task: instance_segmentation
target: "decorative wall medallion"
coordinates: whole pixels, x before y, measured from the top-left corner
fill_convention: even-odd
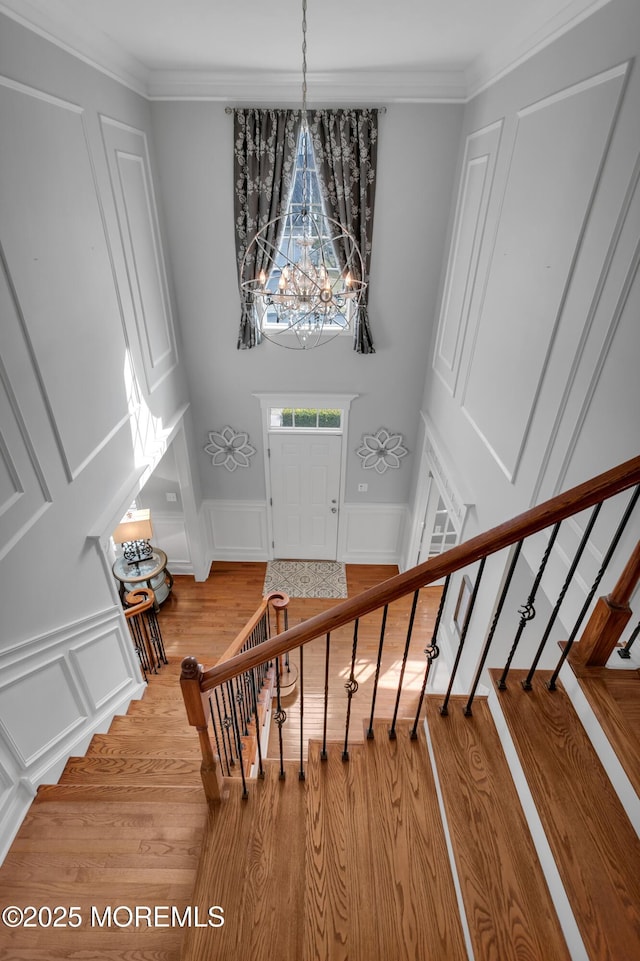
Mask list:
[[[250,444],[247,432],[236,431],[229,425],[218,431],[210,431],[208,435],[210,443],[204,447],[205,452],[211,455],[213,466],[222,466],[232,473],[237,467],[250,467],[250,458],[256,453],[256,449]]]
[[[397,432],[393,434],[384,428],[380,428],[373,434],[363,435],[362,446],[355,452],[362,460],[362,468],[367,469],[374,469],[380,474],[384,474],[389,468],[398,469],[401,465],[401,458],[407,455],[408,451],[403,445],[403,436]]]

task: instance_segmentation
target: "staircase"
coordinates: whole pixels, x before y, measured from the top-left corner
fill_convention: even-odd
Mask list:
[[[191,902],[207,815],[207,807],[201,787],[199,749],[187,726],[175,675],[153,677],[153,697],[131,702],[127,715],[114,718],[108,735],[95,735],[85,757],[70,758],[57,785],[42,785],[0,870],[0,906],[18,905],[33,926],[12,929],[0,924],[0,957],[5,961],[54,961],[58,959],[104,959],[108,961],[166,961],[179,958],[182,928],[141,925],[136,927],[127,910],[138,905],[174,905],[182,912]],[[28,906],[43,910],[33,918]]]
[[[297,763],[285,761],[286,777],[280,780],[276,761],[267,761],[264,780],[252,783],[248,800],[242,800],[238,783],[230,784],[228,800],[212,809],[194,897],[202,917],[212,904],[224,907],[225,927],[187,929],[181,961],[210,957],[226,961],[245,955],[255,961],[368,961],[428,959],[432,961],[538,961],[586,958],[596,961],[637,961],[640,957],[640,842],[564,691],[548,692],[542,677],[534,686],[533,697],[515,680],[508,690],[497,693],[551,850],[551,861],[545,865],[545,845],[534,840],[486,697],[476,699],[472,717],[462,712],[467,698],[453,697],[447,717],[440,716],[438,696],[427,697],[425,726],[412,741],[410,720],[399,721],[396,740],[388,740],[389,721],[374,721],[374,738],[354,745],[345,763],[340,742],[330,743],[323,761],[320,742],[310,743],[305,780],[299,781]]]
[[[394,576],[269,638],[266,600],[208,672],[194,653],[182,661],[182,705],[172,663],[150,678],[149,694],[113,723],[108,735],[95,735],[84,758],[70,758],[57,786],[42,787],[0,872],[0,905],[17,905],[32,926],[0,926],[2,959],[108,959],[112,961],[223,961],[245,957],[255,961],[415,961],[640,961],[639,671],[624,670],[624,683],[614,684],[605,667],[590,662],[607,634],[609,648],[631,615],[628,603],[640,575],[640,548],[636,548],[611,593],[599,601],[580,640],[578,630],[606,566],[604,562],[555,670],[539,670],[539,650],[528,672],[512,665],[555,534],[551,537],[505,667],[493,669],[491,644],[523,539],[621,492],[640,482],[639,458],[403,574]],[[262,760],[264,777],[230,776],[218,760],[223,736],[241,758],[249,711],[259,714],[256,682],[279,657],[300,649],[298,707],[299,759],[280,758]],[[446,692],[426,693],[451,574],[480,561]],[[473,624],[473,612],[486,557],[515,544],[490,626]],[[310,674],[324,676],[324,693],[315,711],[326,733],[305,742],[303,646],[326,637],[325,670],[312,660]],[[338,715],[347,719],[340,742],[327,741],[330,651],[333,670],[347,631],[350,657],[340,671]],[[392,639],[394,697],[382,659],[388,605],[412,601],[405,639]],[[420,590],[444,575],[445,581],[430,637],[413,637]],[[478,633],[476,676],[463,696],[453,692],[470,627]],[[416,675],[408,711],[403,689],[410,651],[417,642],[427,656]],[[357,646],[371,613],[382,614],[377,656]],[[371,711],[352,711],[361,672],[372,681]],[[638,486],[613,537],[611,555],[640,495]],[[380,683],[386,712],[395,701],[393,716],[373,718]],[[584,725],[572,705],[581,699],[594,705]],[[280,727],[287,715],[278,696],[274,719]],[[211,614],[207,609],[202,637],[211,638]],[[550,625],[566,592],[563,585]]]

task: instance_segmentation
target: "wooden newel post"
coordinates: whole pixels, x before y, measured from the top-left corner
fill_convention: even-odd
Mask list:
[[[618,581],[613,590],[608,596],[599,598],[579,642],[575,644],[571,653],[571,661],[586,666],[604,666],[619,642],[621,635],[632,614],[628,603],[640,578],[640,542],[638,542]]]
[[[271,592],[267,597],[267,599],[275,611],[276,619],[276,634],[281,634],[283,629],[282,622],[282,612],[286,610],[290,601],[289,596],[284,592]],[[282,658],[278,657],[278,669],[281,676],[283,671]]]
[[[223,780],[219,760],[214,754],[208,728],[208,719],[206,714],[200,685],[203,669],[195,657],[188,657],[182,660],[180,682],[189,724],[197,729],[202,754],[201,775],[207,800],[211,802],[220,802],[223,797]]]

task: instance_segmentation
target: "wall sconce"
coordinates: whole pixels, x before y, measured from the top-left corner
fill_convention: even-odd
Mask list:
[[[140,561],[150,558],[154,552],[149,540],[153,535],[153,531],[149,509],[142,509],[138,510],[129,510],[112,535],[114,542],[122,545],[124,559],[130,564],[135,564],[138,574],[140,569],[137,566]]]

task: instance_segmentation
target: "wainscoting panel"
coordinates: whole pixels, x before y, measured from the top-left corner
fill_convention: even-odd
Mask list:
[[[487,285],[461,400],[465,414],[507,477],[513,481],[527,438],[549,354],[551,350],[602,167],[629,65],[625,64],[521,110]]]
[[[101,122],[118,219],[121,245],[125,256],[127,276],[125,283],[130,290],[134,321],[129,332],[129,339],[138,346],[143,366],[147,392],[152,392],[177,363],[175,334],[158,218],[146,137],[144,132],[103,116]]]
[[[60,655],[54,660],[34,668],[25,664],[23,675],[14,678],[0,687],[0,732],[14,754],[17,763],[24,768],[31,766],[45,754],[55,749],[64,738],[72,734],[86,718],[85,708],[67,663]]]
[[[612,240],[603,260],[602,269],[585,326],[549,441],[540,482],[536,491],[537,499],[548,497],[634,455],[637,450],[629,448],[628,437],[638,436],[637,415],[640,408],[640,381],[637,375],[637,359],[640,349],[640,209],[640,156],[638,156]],[[592,439],[592,425],[596,425],[598,442],[596,450]]]
[[[180,512],[161,512],[153,509],[153,526],[154,530],[153,543],[166,552],[168,559],[168,566],[172,573],[185,574],[193,574],[193,569],[186,532],[184,515]]]
[[[124,336],[111,261],[83,112],[80,107],[0,76],[0,109],[3,119],[3,135],[0,139],[0,165],[4,172],[0,187],[0,202],[3,212],[3,253],[18,304],[25,335],[47,405],[51,413],[56,439],[69,481],[78,475],[128,418],[122,391],[112,389],[123,377]],[[64,318],[65,337],[55,336]],[[82,217],[72,216],[69,211],[82,211]]]
[[[342,510],[340,533],[339,560],[346,563],[377,564],[400,564],[404,533],[409,514],[407,505],[375,503],[377,504],[344,504]]]
[[[17,352],[22,345],[16,308],[5,273],[0,264],[0,357],[0,475],[0,559],[6,554],[12,546],[37,519],[51,500],[47,485],[8,370],[6,364],[17,370],[18,362]],[[26,373],[23,366],[20,380],[25,381]],[[32,388],[37,387],[30,378]]]
[[[265,502],[208,500],[203,503],[203,514],[207,520],[210,543],[210,555],[212,560],[249,560],[264,561],[270,559],[267,534],[267,508]]]
[[[107,730],[113,714],[125,711],[131,699],[142,695],[144,687],[137,660],[121,610],[114,607],[46,634],[26,640],[0,653],[0,812],[4,813],[0,835],[0,858],[12,838],[39,783],[56,783],[68,756],[83,753],[93,733]]]
[[[123,648],[124,639],[118,630],[111,629],[102,634],[69,649],[70,659],[76,670],[76,674],[91,710],[97,712],[122,691],[131,684],[131,674],[126,662],[126,654]]]
[[[0,760],[0,822],[4,819],[6,811],[11,801],[13,794],[13,789],[12,780],[9,773]],[[2,852],[0,849],[0,861],[2,857]]]
[[[470,313],[476,292],[476,278],[479,255],[483,240],[485,221],[502,125],[502,121],[473,133],[467,138],[450,253],[440,316],[434,367],[452,394],[455,390]]]

